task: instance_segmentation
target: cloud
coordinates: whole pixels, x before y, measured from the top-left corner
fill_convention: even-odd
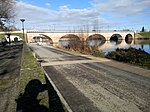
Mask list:
[[[29,4],[22,2],[18,2],[16,8],[17,15],[16,19],[23,18],[25,18],[27,22],[28,21],[30,23],[34,23],[43,22],[45,21],[46,22],[48,21],[50,17],[54,17],[55,13],[56,12],[48,9],[47,9],[39,7]]]
[[[17,14],[17,18],[19,21],[19,18],[24,18],[26,19],[26,23],[31,24],[29,25],[36,24],[62,24],[69,25],[73,24],[75,25],[91,23],[98,17],[99,13],[91,9],[72,9],[67,6],[60,6],[58,10],[58,11],[47,9],[39,7],[29,4],[22,2],[18,2],[16,8],[18,13]]]
[[[139,25],[144,25],[144,24],[148,26],[149,27],[148,25],[150,21],[145,18],[149,18],[150,14],[150,0],[117,0],[93,0],[91,3],[93,9],[98,10],[96,11],[101,12],[102,16],[103,14],[105,15],[105,19],[109,20],[108,21],[109,26],[114,26],[118,27],[123,26],[121,27],[126,26],[130,28],[136,27],[134,28],[136,29],[138,28],[135,28],[141,26]],[[146,22],[147,24],[145,24]]]
[[[99,13],[97,12],[95,12],[91,9],[85,9],[87,8],[83,9],[71,9],[67,7],[69,6],[61,6],[59,9],[58,14],[62,19],[64,21],[68,22],[68,21],[72,22],[76,22],[82,24],[80,23],[84,23],[86,20],[86,24],[88,21],[89,23],[96,19],[98,17]]]
[[[144,10],[148,7],[150,7],[150,1],[148,0],[141,0],[143,1],[139,0],[106,0],[102,2],[101,0],[93,0],[93,2],[91,3],[94,9],[95,8],[97,10],[107,13],[109,12],[110,13],[113,15],[114,14],[118,16],[120,15],[127,16],[133,16],[143,14],[145,14],[146,10]]]
[[[19,21],[20,18],[25,18],[26,20],[26,25],[27,27],[38,26],[40,27],[40,24],[42,27],[40,28],[43,28],[43,26],[56,24],[69,25],[76,25],[91,24],[89,25],[95,24],[95,22],[99,23],[105,27],[109,25],[109,27],[114,26],[120,24],[120,20],[123,21],[127,21],[130,17],[133,23],[134,19],[135,19],[137,23],[138,19],[134,17],[138,16],[148,14],[148,9],[150,6],[150,1],[148,0],[142,0],[144,1],[138,0],[93,0],[91,3],[91,7],[89,7],[82,9],[73,9],[66,5],[62,6],[60,6],[58,10],[53,10],[45,8],[43,8],[26,3],[20,1],[18,2],[17,3],[16,9],[17,13],[17,18],[15,18]],[[52,4],[47,3],[45,5],[49,6]],[[116,18],[121,18],[123,19],[118,19]]]
[[[47,6],[51,6],[51,4],[49,3],[44,4]]]

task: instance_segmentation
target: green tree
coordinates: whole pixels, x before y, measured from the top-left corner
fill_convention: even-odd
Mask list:
[[[141,32],[144,32],[145,30],[143,26]]]

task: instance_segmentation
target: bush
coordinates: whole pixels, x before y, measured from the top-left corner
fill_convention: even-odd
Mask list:
[[[136,65],[142,66],[143,67],[150,68],[150,54],[149,54],[142,50],[140,49],[131,48],[127,49],[115,49],[117,50],[110,53],[109,52],[106,56],[106,58],[113,59],[117,61],[119,61],[129,63]]]
[[[73,41],[68,45],[70,46],[64,47],[64,48],[68,50],[75,51],[79,52],[83,54],[87,54],[90,55],[88,54],[98,57],[105,57],[105,56],[104,52],[99,50],[98,47],[99,46],[91,46],[85,45],[87,44],[83,41],[85,40],[81,41]]]
[[[92,55],[96,57],[103,57],[104,58],[105,56],[104,52],[99,50],[95,50],[97,51],[94,51]]]

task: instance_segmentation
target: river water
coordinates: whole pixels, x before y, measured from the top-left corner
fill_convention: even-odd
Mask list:
[[[110,53],[108,52],[114,51],[118,48],[122,48],[126,49],[130,47],[136,48],[137,49],[141,49],[150,54],[150,39],[148,40],[128,40],[130,41],[122,40],[118,40],[120,41],[116,40],[107,41],[95,40],[91,40],[87,42],[87,45],[92,46],[98,46],[98,49],[103,51],[104,52],[106,53],[104,54]],[[64,41],[60,41],[60,42],[59,44],[63,46],[67,46],[69,45],[69,41],[65,40]]]
[[[118,48],[122,48],[126,49],[130,47],[138,49],[141,49],[150,54],[150,40],[133,40],[133,42],[131,43],[127,43],[124,41],[123,41],[119,43],[118,43],[114,41],[110,41],[112,42],[108,41],[107,41],[102,45],[101,45],[98,47],[100,51],[101,50],[105,52],[106,55],[108,52],[114,51]]]

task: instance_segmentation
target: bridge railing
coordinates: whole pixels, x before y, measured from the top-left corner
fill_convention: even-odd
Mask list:
[[[117,30],[102,30],[94,31],[88,30],[90,31],[86,30],[59,30],[51,31],[37,30],[28,30],[25,32],[30,33],[105,33],[118,32],[132,32],[132,33],[135,31],[131,31]]]

